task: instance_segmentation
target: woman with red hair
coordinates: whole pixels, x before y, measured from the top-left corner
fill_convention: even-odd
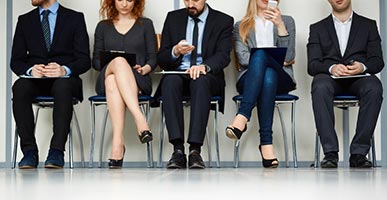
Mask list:
[[[144,116],[139,107],[138,98],[138,94],[150,95],[152,91],[152,84],[149,74],[156,66],[157,61],[156,50],[156,40],[153,22],[149,19],[143,17],[145,0],[104,0],[100,10],[100,14],[103,20],[98,23],[95,32],[95,39],[93,57],[93,68],[100,72],[96,85],[96,91],[98,95],[106,95],[107,104],[112,124],[113,132],[112,149],[109,161],[109,168],[121,168],[123,161],[125,151],[123,134],[125,119],[125,111],[127,107],[133,116],[137,129],[137,133],[141,142],[146,143],[153,139],[152,134]],[[136,55],[136,65],[131,66],[125,58],[121,57],[116,57],[107,64],[102,66],[100,60],[100,51],[122,51]]]

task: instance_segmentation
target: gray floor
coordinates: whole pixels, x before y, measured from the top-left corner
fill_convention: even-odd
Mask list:
[[[364,200],[387,199],[387,168],[366,169],[366,170],[342,168],[334,170],[327,170],[308,168],[302,168],[294,169],[290,168],[268,169],[257,168],[185,170],[147,169],[123,169],[119,170],[97,169],[76,169],[50,170],[40,169],[36,170],[0,169],[0,199],[21,199],[25,200],[42,199],[104,199],[108,200],[123,199],[166,199],[170,200],[205,199],[221,200],[228,199],[238,200],[243,199],[311,199],[315,200],[324,199],[360,199]]]

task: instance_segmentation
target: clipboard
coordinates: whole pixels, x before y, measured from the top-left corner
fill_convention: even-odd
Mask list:
[[[105,66],[112,60],[117,57],[121,57],[125,58],[131,67],[134,67],[136,64],[136,54],[128,53],[127,53],[124,51],[119,51],[111,50],[109,51],[100,51],[100,58],[101,66]]]
[[[334,79],[340,79],[353,78],[357,78],[371,76],[371,74],[367,73],[363,74],[362,74],[347,76],[341,76],[337,77],[332,75],[330,76]]]
[[[285,60],[287,49],[286,47],[260,47],[258,48],[251,48],[250,53],[250,55],[253,55],[257,50],[263,50],[270,55],[282,66],[283,66]],[[253,56],[250,56],[250,59],[251,61],[251,57]]]

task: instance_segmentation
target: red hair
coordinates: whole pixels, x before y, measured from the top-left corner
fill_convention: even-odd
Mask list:
[[[112,20],[116,20],[118,15],[118,12],[115,6],[115,0],[103,0],[103,3],[100,9],[100,17],[101,15],[103,19]],[[145,5],[145,0],[133,0],[134,2],[134,6],[132,12],[132,13],[136,20],[137,19],[143,16],[144,9]]]

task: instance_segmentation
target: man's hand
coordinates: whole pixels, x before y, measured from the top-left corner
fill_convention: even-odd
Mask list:
[[[196,48],[192,45],[188,45],[186,40],[181,40],[179,43],[174,46],[174,50],[173,54],[177,57],[179,57],[181,55],[185,55],[193,51]]]
[[[193,66],[189,69],[185,71],[190,74],[190,78],[194,80],[197,80],[195,79],[199,78],[200,74],[206,75],[206,67],[203,65],[196,65],[198,66]]]
[[[43,71],[43,75],[47,77],[61,77],[66,75],[66,71],[63,67],[58,64],[54,62],[50,63],[44,67]]]
[[[342,76],[346,76],[351,75],[348,71],[347,66],[346,66],[342,64],[336,64],[332,67],[331,71],[331,74],[334,76],[338,77]]]
[[[352,65],[348,65],[346,66],[347,68],[347,73],[351,75],[355,75],[363,73],[364,67],[363,69],[363,65],[359,62],[355,61]]]
[[[43,72],[45,65],[41,64],[38,64],[34,65],[31,71],[31,74],[33,77],[40,78],[44,76]]]

